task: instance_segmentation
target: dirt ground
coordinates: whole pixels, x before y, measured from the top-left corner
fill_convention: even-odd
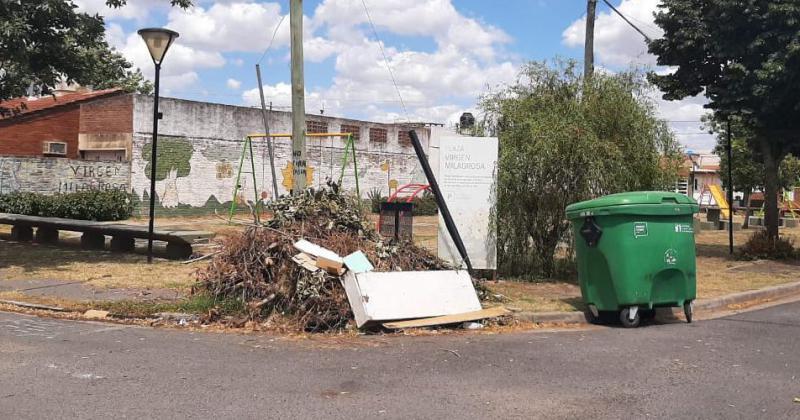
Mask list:
[[[64,283],[65,294],[79,300],[114,300],[120,297],[136,300],[186,296],[194,280],[194,271],[207,265],[207,260],[186,264],[157,257],[153,264],[146,264],[146,245],[144,241],[137,242],[137,253],[113,253],[105,251],[84,250],[80,248],[77,234],[62,233],[62,242],[57,246],[13,242],[8,240],[9,226],[0,226],[0,297],[8,298],[22,294],[35,300],[45,298],[48,292],[58,295],[60,286],[52,283]],[[796,281],[800,272],[800,262],[742,261],[731,258],[727,250],[727,233],[723,231],[702,231],[696,235],[698,276],[697,281],[699,299]],[[504,305],[512,309],[526,311],[560,311],[579,310],[583,308],[576,278],[523,282],[502,278],[487,285],[492,292],[505,298]],[[213,231],[220,238],[239,230],[250,221],[241,215],[230,225],[224,218],[209,216],[204,217],[164,218],[156,220],[156,226]],[[435,251],[437,246],[438,216],[418,216],[414,223],[414,241],[421,245]],[[741,245],[754,230],[735,232],[735,243]],[[800,229],[782,229],[782,233],[791,236],[800,244]],[[213,252],[215,247],[211,244],[196,248],[202,254]],[[129,223],[146,224],[146,219],[133,219]],[[372,220],[377,222],[377,216],[372,216]]]

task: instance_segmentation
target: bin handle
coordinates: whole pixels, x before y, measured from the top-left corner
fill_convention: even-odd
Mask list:
[[[679,203],[675,197],[662,197],[661,201],[662,203],[667,202],[671,202],[677,204]]]

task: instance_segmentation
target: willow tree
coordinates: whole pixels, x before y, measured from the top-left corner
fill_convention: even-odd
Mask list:
[[[489,120],[497,122],[496,131],[500,140],[496,214],[499,270],[504,274],[526,277],[552,277],[556,271],[556,250],[569,237],[565,209],[568,204],[610,193],[635,190],[674,189],[680,155],[678,144],[662,120],[657,117],[649,86],[642,73],[596,74],[585,83],[574,61],[556,61],[555,63],[533,62],[524,66],[515,84],[483,99],[482,106]]]

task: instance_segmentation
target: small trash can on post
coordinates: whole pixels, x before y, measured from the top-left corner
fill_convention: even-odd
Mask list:
[[[683,306],[687,321],[692,319],[692,302],[696,296],[696,263],[693,216],[699,209],[696,201],[682,194],[667,192],[642,191],[610,195],[569,205],[565,212],[572,225],[581,293],[589,309],[587,316],[594,322],[602,312],[610,311],[619,312],[620,322],[626,327],[637,327],[640,322],[640,309],[651,310],[657,307]]]

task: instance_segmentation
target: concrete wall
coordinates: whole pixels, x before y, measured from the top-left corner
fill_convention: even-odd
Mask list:
[[[130,179],[130,163],[112,162],[95,162],[58,158],[14,157],[6,157],[0,156],[0,194],[16,191],[34,192],[48,194],[72,192],[90,189],[113,189],[128,190]]]
[[[158,163],[156,179],[157,211],[163,213],[207,213],[216,208],[222,213],[227,209],[232,199],[244,138],[247,134],[265,132],[260,109],[163,98],[159,104],[163,117],[159,124]],[[343,125],[349,130],[358,127],[357,153],[360,191],[365,198],[370,189],[376,188],[389,195],[389,180],[396,180],[400,186],[413,180],[422,181],[424,176],[410,143],[397,134],[408,127],[396,125],[309,115],[307,119],[309,132],[318,131],[339,132]],[[133,141],[131,155],[131,189],[144,203],[149,196],[149,165],[152,134],[152,97],[136,95],[133,101]],[[338,180],[341,169],[345,140],[341,138],[311,138],[307,139],[308,161],[313,171],[313,186],[322,186],[328,178]],[[265,139],[255,139],[253,145],[256,191],[254,192],[252,175],[241,174],[242,198],[251,202],[256,195],[272,196],[272,182]],[[274,138],[276,172],[279,194],[286,194],[289,184],[287,164],[291,161],[291,138]],[[270,123],[271,133],[289,133],[291,129],[291,113],[272,112]],[[343,182],[345,189],[354,190],[355,178],[352,163],[346,168]],[[428,148],[428,129],[417,129],[424,148]],[[252,164],[246,159],[243,166],[249,171]],[[371,141],[370,133],[378,139]]]

